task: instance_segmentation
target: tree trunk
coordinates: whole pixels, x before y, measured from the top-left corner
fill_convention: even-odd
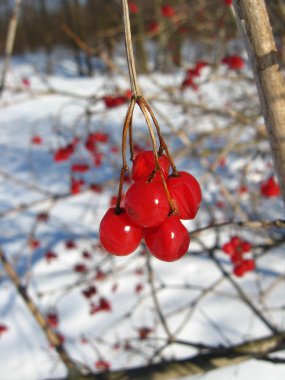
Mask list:
[[[262,110],[269,138],[276,171],[280,184],[283,196],[284,204],[285,202],[285,90],[284,79],[278,61],[277,49],[275,44],[269,19],[266,7],[264,0],[234,0],[234,6],[239,28],[245,39],[247,51],[251,62],[259,95]]]

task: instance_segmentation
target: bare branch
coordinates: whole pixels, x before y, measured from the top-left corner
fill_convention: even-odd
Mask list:
[[[240,31],[244,37],[248,54],[253,68],[256,84],[258,89],[262,112],[264,116],[270,142],[276,170],[282,190],[284,203],[285,201],[285,126],[284,122],[285,118],[285,90],[284,79],[278,62],[277,51],[266,7],[264,0],[234,0],[234,6]]]

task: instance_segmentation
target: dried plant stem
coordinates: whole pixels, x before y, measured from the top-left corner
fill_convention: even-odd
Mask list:
[[[5,85],[6,74],[7,74],[13,50],[15,39],[18,22],[19,12],[20,10],[21,0],[15,0],[15,2],[13,12],[10,19],[7,36],[6,41],[5,50],[4,67],[3,67],[1,79],[0,84],[0,97],[3,92]]]
[[[143,95],[142,94],[142,93],[139,86],[137,76],[134,57],[132,43],[132,41],[130,23],[129,15],[128,2],[127,0],[121,0],[121,2],[123,13],[123,21],[125,37],[125,42],[127,58],[129,73],[131,88],[134,97],[137,98]]]
[[[170,153],[169,152],[167,145],[161,133],[159,125],[154,113],[148,103],[144,100],[145,107],[146,107],[151,117],[156,128],[160,143],[160,152],[161,154],[163,149],[164,150],[167,156],[172,168],[173,174],[174,176],[178,176],[178,173],[172,157]]]
[[[122,135],[122,157],[123,165],[121,171],[119,185],[117,201],[115,211],[116,215],[120,214],[121,210],[120,203],[121,205],[121,200],[124,181],[125,174],[128,169],[128,167],[126,157],[126,150],[128,133],[131,127],[132,123],[132,118],[134,109],[136,102],[134,99],[131,99],[131,104],[130,102],[129,106],[125,119]]]

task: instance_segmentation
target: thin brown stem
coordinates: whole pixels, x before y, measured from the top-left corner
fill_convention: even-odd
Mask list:
[[[160,143],[160,147],[159,151],[161,155],[163,150],[164,150],[171,165],[174,177],[179,175],[175,165],[172,157],[170,153],[166,143],[161,133],[159,125],[154,113],[148,103],[144,100],[144,104],[150,115],[156,128]]]
[[[147,252],[147,259],[146,257],[148,273],[150,288],[151,286],[151,292],[155,307],[161,323],[164,328],[166,335],[167,333],[168,341],[171,342],[175,339],[174,338],[171,333],[163,313],[161,309],[154,283],[154,273],[151,264],[151,258],[149,254]]]
[[[134,99],[132,99],[127,112],[124,124],[122,135],[122,157],[123,165],[121,171],[119,185],[117,201],[115,209],[115,213],[118,215],[121,211],[121,206],[120,208],[122,193],[125,174],[128,169],[128,167],[126,157],[126,152],[127,138],[130,126],[131,126],[133,113],[136,102]]]
[[[128,1],[126,0],[121,0],[121,2],[123,13],[123,20],[125,40],[126,53],[129,72],[130,81],[131,89],[133,94],[136,99],[142,96],[142,93],[138,83],[134,57],[132,44],[132,40],[130,23],[129,14]]]

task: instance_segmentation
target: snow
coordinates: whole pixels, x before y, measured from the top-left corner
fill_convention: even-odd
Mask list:
[[[95,362],[100,359],[108,361],[113,369],[147,364],[152,358],[156,360],[185,357],[197,354],[197,350],[190,346],[174,344],[165,348],[160,355],[157,350],[167,339],[167,332],[156,311],[148,276],[146,258],[143,246],[128,257],[111,257],[98,246],[98,225],[109,205],[110,197],[117,194],[117,186],[121,165],[120,152],[110,151],[111,147],[120,147],[121,132],[127,104],[107,111],[100,98],[115,91],[117,85],[123,92],[129,87],[126,77],[113,77],[100,73],[91,78],[79,78],[74,75],[71,60],[62,61],[54,75],[43,80],[34,65],[42,60],[39,55],[28,59],[14,58],[7,80],[8,88],[0,100],[0,148],[0,208],[1,246],[29,291],[30,295],[43,314],[53,311],[59,315],[59,331],[65,338],[64,344],[71,357],[95,371]],[[266,220],[282,218],[284,214],[281,198],[261,198],[259,184],[273,172],[268,142],[257,138],[255,126],[262,123],[260,116],[242,126],[229,117],[207,110],[221,109],[225,114],[230,110],[249,112],[257,107],[254,83],[247,80],[231,80],[239,74],[228,72],[223,66],[215,74],[207,66],[198,80],[201,84],[198,93],[188,89],[183,93],[183,101],[189,105],[190,112],[184,114],[179,89],[173,94],[173,105],[166,89],[174,85],[176,90],[183,76],[182,71],[169,75],[156,73],[149,77],[141,76],[140,82],[148,100],[158,109],[157,117],[179,170],[188,170],[200,180],[203,191],[203,202],[196,221],[184,221],[190,232],[210,224],[231,220],[259,219]],[[155,276],[154,284],[161,310],[171,333],[181,340],[210,345],[230,345],[268,335],[271,331],[241,298],[233,284],[226,279],[208,253],[207,249],[215,249],[215,257],[239,288],[273,325],[284,331],[284,230],[249,229],[230,225],[222,229],[209,229],[193,238],[187,255],[177,262],[165,263],[152,258],[151,263]],[[8,380],[38,380],[66,376],[66,370],[0,266],[0,324],[8,326],[8,331],[0,335],[1,378]],[[66,145],[76,136],[84,140],[90,129],[102,131],[110,136],[108,144],[99,144],[104,161],[84,176],[85,182],[103,185],[103,192],[93,192],[86,187],[80,194],[70,195],[70,161],[55,163],[52,155],[58,147]],[[224,379],[284,379],[285,367],[250,359],[244,363],[190,378],[207,380]],[[220,248],[235,233],[253,244],[257,270],[239,279],[231,275],[232,265]],[[144,121],[137,109],[134,115],[134,139],[144,147],[148,146]],[[71,160],[92,163],[92,159],[81,142]],[[90,312],[102,297],[110,303],[111,311]],[[82,296],[82,291],[92,285],[96,287],[97,293],[91,301]],[[226,165],[212,166],[225,146]],[[152,329],[148,339],[138,339],[140,328]],[[48,222],[37,222],[37,215],[43,212],[49,212]],[[243,181],[249,187],[249,193],[239,194],[238,190]],[[57,258],[48,262],[44,254],[49,251],[56,252]],[[42,136],[42,145],[30,144],[34,135]],[[80,273],[73,270],[78,263],[84,264],[88,270]],[[41,243],[38,249],[32,249],[29,242],[33,237]],[[21,82],[23,76],[30,78],[31,86],[26,89]],[[276,241],[276,247],[263,252],[262,246]],[[77,245],[68,249],[65,243],[70,239]],[[90,258],[84,258],[82,252],[90,252]],[[246,67],[242,74],[249,77],[250,73]],[[22,205],[24,210],[14,209]]]

